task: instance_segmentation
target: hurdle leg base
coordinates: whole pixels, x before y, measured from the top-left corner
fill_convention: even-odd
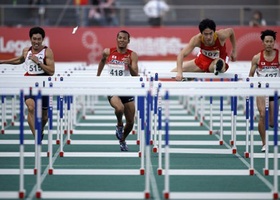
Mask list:
[[[13,122],[11,122],[11,126],[15,126],[15,123]]]
[[[1,134],[4,134],[6,132],[3,130],[1,130]]]
[[[278,193],[273,193],[273,199],[275,199],[275,200],[279,198],[279,197]]]
[[[70,130],[70,134],[73,134],[73,130]]]
[[[60,157],[64,157],[64,152],[63,151],[59,153]]]
[[[237,149],[235,148],[232,149],[232,154],[236,154],[237,153]]]
[[[53,175],[53,169],[51,167],[48,171],[49,176],[50,175]]]
[[[249,172],[249,173],[251,176],[254,175],[254,169],[250,169]]]
[[[169,192],[165,192],[163,193],[164,199],[169,199],[169,194],[170,196]]]
[[[150,199],[150,193],[149,192],[145,192],[145,199]]]
[[[150,140],[150,145],[153,145],[154,141],[153,143],[153,140]]]
[[[213,133],[213,131],[211,129],[209,132],[209,135],[212,135]]]
[[[159,149],[155,146],[154,148],[153,146],[153,152],[156,153],[157,153],[157,149]]]
[[[200,126],[203,126],[203,122],[200,122]]]
[[[244,156],[245,158],[249,158],[250,156],[249,152],[244,152]]]
[[[140,175],[144,175],[145,173],[145,169],[141,168],[140,171]]]
[[[138,153],[138,157],[141,157],[142,156],[142,152],[140,150]]]
[[[133,129],[132,134],[136,134],[136,131],[134,130]]]
[[[234,141],[232,140],[229,141],[229,142],[232,147],[234,145]]]
[[[71,144],[71,140],[67,140],[67,144],[70,145]]]
[[[219,145],[223,145],[223,140],[220,140],[219,143]]]
[[[162,175],[162,170],[163,169],[159,168],[157,170],[158,175]]]
[[[56,140],[56,144],[59,145],[60,144],[60,140]]]
[[[140,140],[137,140],[136,143],[138,145],[140,145]]]
[[[263,174],[266,176],[270,175],[269,174],[269,170],[267,169],[263,169]]]
[[[41,191],[37,191],[36,194],[36,198],[39,199],[41,198]]]
[[[19,191],[19,193],[18,197],[21,199],[23,199],[25,196],[25,191]]]
[[[67,130],[64,130],[64,134],[67,134]]]
[[[36,175],[37,175],[37,169],[35,167],[33,170],[33,174]]]

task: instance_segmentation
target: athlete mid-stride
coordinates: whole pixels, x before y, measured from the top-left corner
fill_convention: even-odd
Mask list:
[[[97,76],[100,76],[106,63],[107,64],[108,70],[109,76],[119,76],[120,78],[126,76],[138,76],[138,56],[135,52],[128,49],[127,46],[130,41],[130,35],[126,30],[122,30],[118,32],[116,40],[117,42],[117,46],[112,48],[105,48],[101,59],[98,66]],[[116,131],[116,136],[119,141],[121,151],[128,151],[128,147],[126,143],[126,139],[129,134],[133,128],[134,124],[135,111],[135,107],[134,96],[108,96],[109,103],[114,109],[117,120]],[[124,127],[123,123],[123,114],[125,117],[126,123]]]

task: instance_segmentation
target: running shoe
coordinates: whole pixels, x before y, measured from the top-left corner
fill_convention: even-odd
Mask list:
[[[264,144],[261,149],[261,152],[265,152],[266,150],[266,146]]]
[[[123,137],[123,126],[116,126],[116,136],[118,140],[121,140]]]
[[[120,140],[119,144],[120,142],[120,150],[123,151],[128,151],[128,147],[125,141],[121,142]]]
[[[218,75],[221,70],[222,70],[223,66],[223,61],[219,59],[216,64],[216,69],[215,67],[214,74],[217,75]]]

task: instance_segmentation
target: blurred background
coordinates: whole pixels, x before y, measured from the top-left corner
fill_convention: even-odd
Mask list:
[[[131,41],[128,47],[137,52],[140,60],[159,61],[175,61],[178,53],[188,42],[191,37],[198,33],[198,23],[205,18],[211,18],[217,23],[217,29],[229,27],[234,28],[237,41],[237,60],[250,61],[255,54],[262,49],[260,34],[264,29],[272,29],[280,33],[280,0],[173,0],[0,0],[0,59],[7,59],[21,54],[22,49],[30,44],[28,33],[31,26],[42,26],[46,32],[45,44],[53,49],[56,62],[85,62],[89,64],[97,63],[104,48],[115,46],[116,33],[122,29],[127,30],[131,35]],[[197,50],[186,59],[191,59],[196,56]],[[77,33],[72,34],[72,29],[78,26]],[[232,47],[228,44],[228,53]],[[276,49],[280,46],[276,41]]]
[[[248,25],[252,15],[255,10],[260,10],[268,25],[280,25],[280,8],[279,6],[280,0],[220,0],[168,0],[164,1],[169,5],[169,11],[163,17],[162,25],[169,26],[186,26],[197,25],[201,19],[208,17],[214,19],[220,25]],[[100,6],[101,3],[106,3],[107,1],[97,0],[99,1],[89,0],[1,0],[0,7],[0,20],[1,26],[29,26],[35,23],[39,25],[58,26],[76,26],[78,17],[82,22],[78,23],[83,26],[91,26],[100,25],[90,21],[88,15],[91,8]],[[143,7],[150,0],[114,0],[113,7],[115,20],[119,26],[149,26],[147,15],[143,12]]]

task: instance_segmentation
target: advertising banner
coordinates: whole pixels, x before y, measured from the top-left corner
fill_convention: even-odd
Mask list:
[[[78,62],[97,63],[101,57],[104,48],[116,47],[116,38],[118,31],[125,30],[129,32],[131,36],[129,48],[138,53],[139,60],[160,61],[169,61],[176,60],[177,55],[180,51],[189,41],[191,37],[199,32],[198,27],[189,26],[191,27],[161,27],[157,28],[145,27],[90,27],[78,28],[73,35],[73,27],[43,27],[46,32],[46,36],[44,40],[44,44],[52,49],[54,53],[56,62]],[[260,28],[241,26],[233,27],[235,32],[237,49],[237,57],[238,61],[250,61],[254,55],[262,49],[262,45],[260,37],[261,31],[268,29],[272,29],[280,34],[280,27],[264,27]],[[21,55],[23,47],[30,46],[29,31],[30,27],[0,27],[0,59],[6,59]],[[196,49],[185,60],[189,60],[195,57],[200,49]],[[227,50],[229,54],[232,48],[228,39],[227,44]],[[276,43],[275,48],[280,48],[280,37]],[[228,27],[217,27],[217,30],[223,28]]]

